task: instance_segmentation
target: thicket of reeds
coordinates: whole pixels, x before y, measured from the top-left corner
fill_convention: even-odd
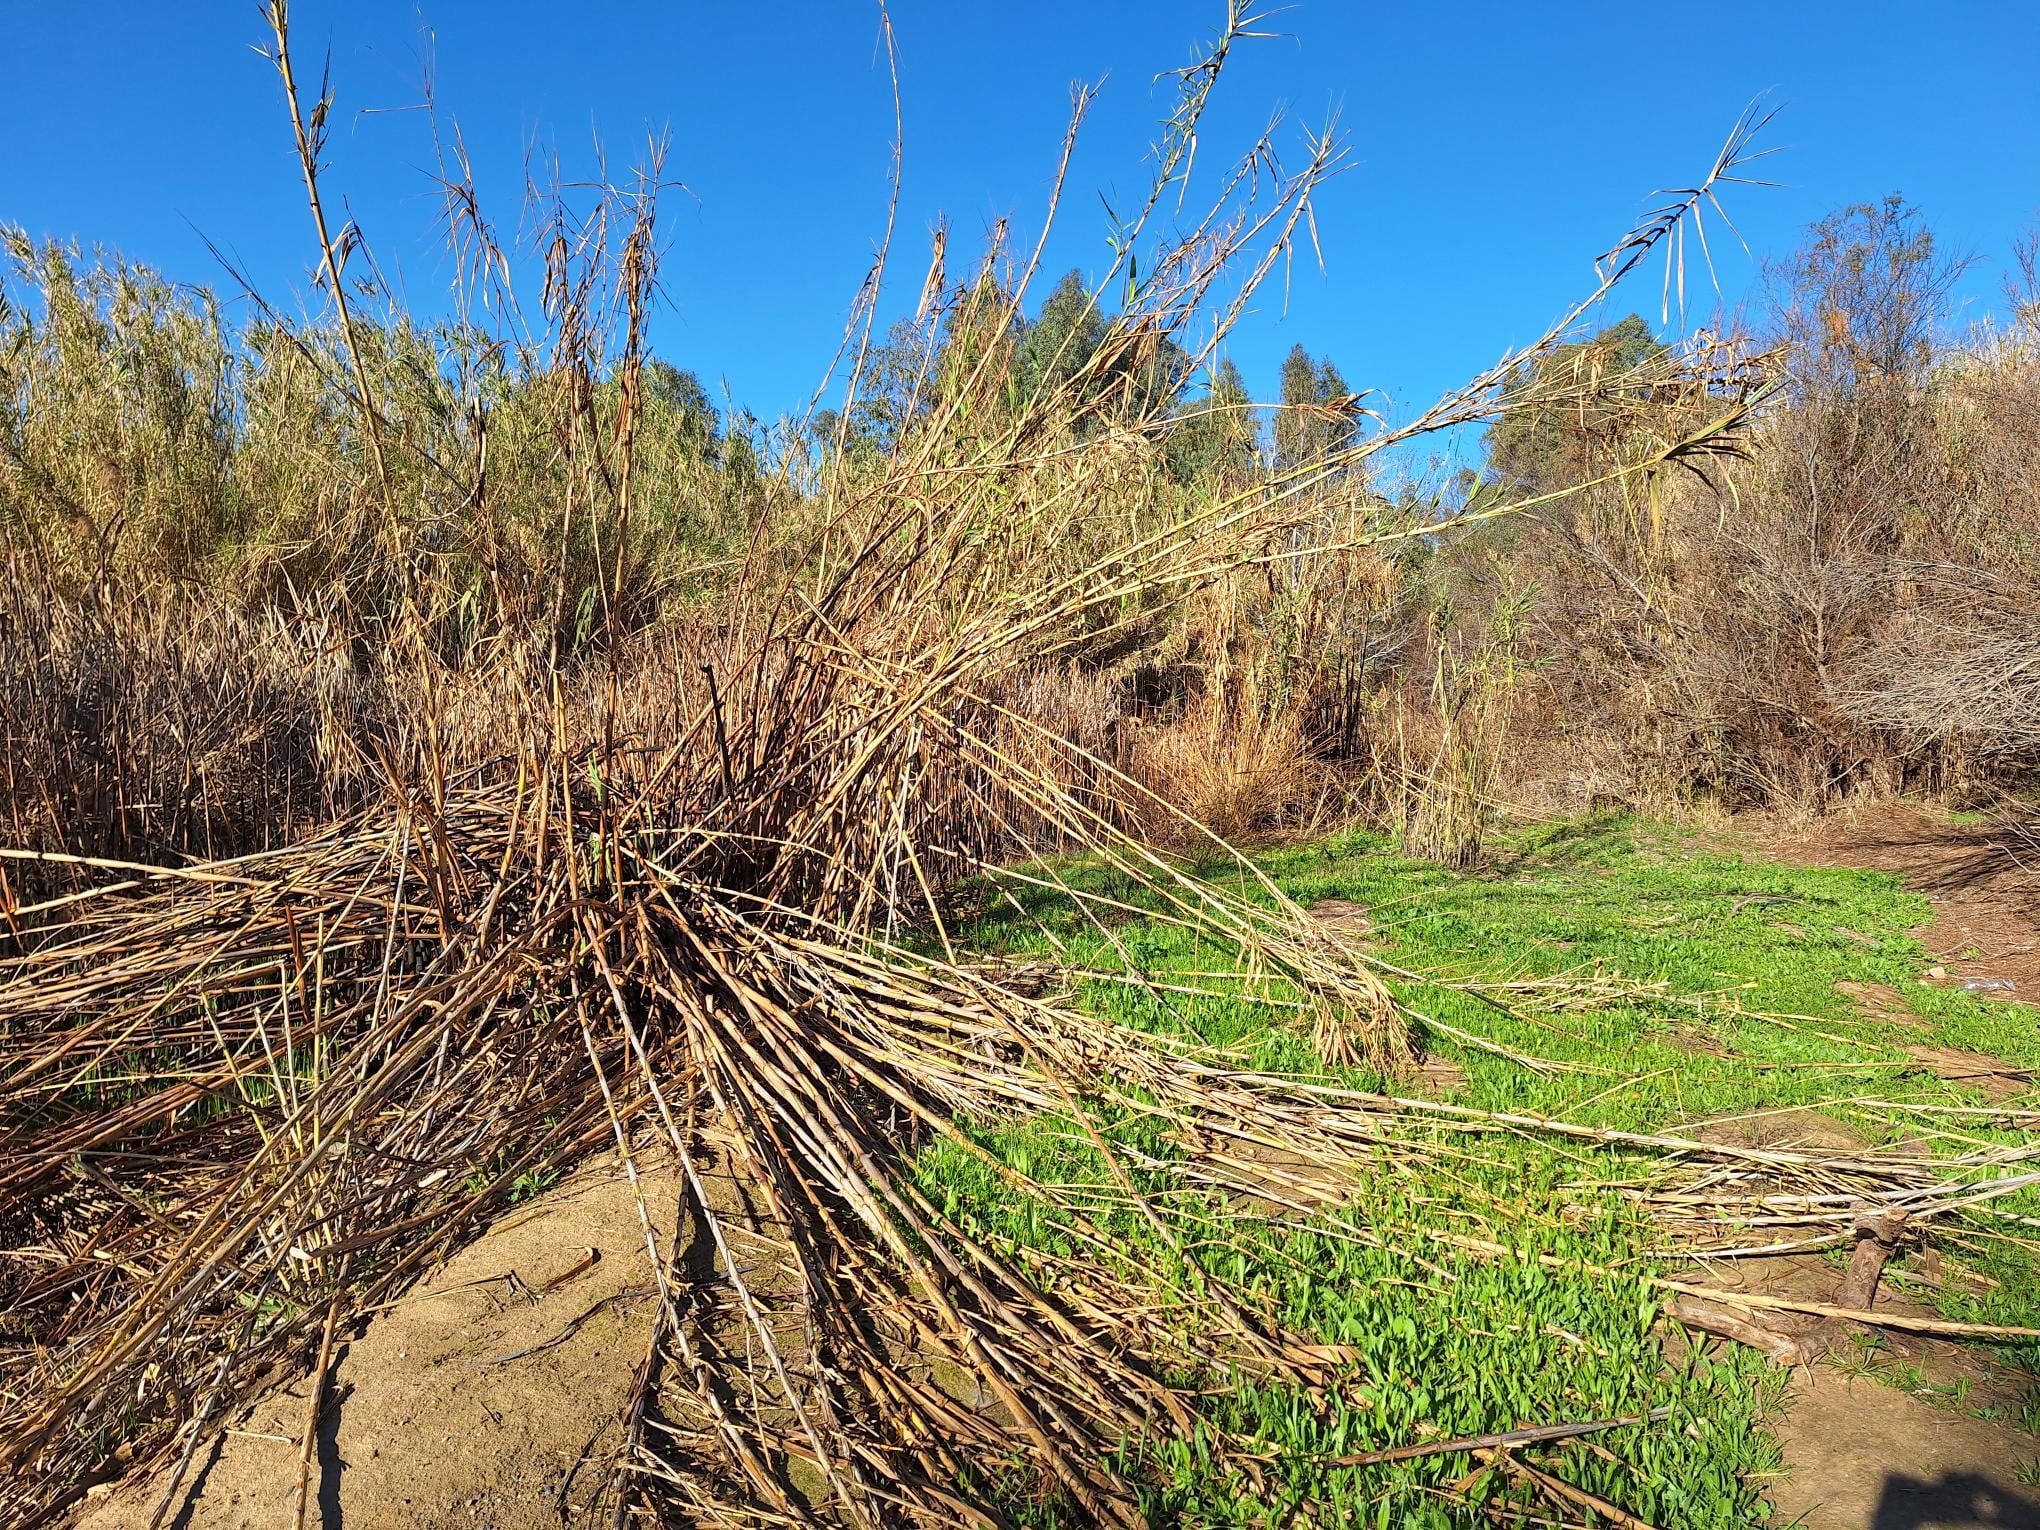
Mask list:
[[[1343,684],[1397,608],[1395,561],[1421,538],[1367,489],[1366,459],[1396,442],[1495,413],[1513,375],[1554,349],[1564,325],[1412,421],[1281,473],[1167,466],[1215,414],[1185,394],[1261,281],[1290,254],[1342,149],[1327,137],[1287,160],[1262,141],[1222,172],[1198,130],[1227,55],[1255,26],[1244,10],[1191,69],[1107,289],[1128,294],[1099,346],[1055,385],[1015,396],[1001,350],[1039,259],[998,245],[960,282],[935,265],[917,321],[942,337],[881,448],[849,440],[883,270],[874,272],[846,341],[851,397],[834,438],[775,453],[709,434],[651,364],[659,172],[541,205],[541,289],[527,311],[451,139],[442,164],[468,318],[430,329],[369,308],[361,248],[329,224],[318,166],[329,103],[299,89],[283,0],[271,0],[275,56],[303,166],[328,312],[226,333],[217,307],[131,268],[13,242],[0,432],[8,574],[0,606],[5,825],[1,867],[0,1516],[49,1524],[108,1474],[167,1465],[161,1523],[202,1440],[280,1366],[321,1372],[348,1326],[482,1226],[523,1171],[601,1151],[677,1163],[751,1353],[678,1274],[646,1219],[663,1280],[612,1493],[619,1521],[1011,1524],[1016,1505],[1053,1505],[1066,1523],[1143,1523],[1156,1456],[1174,1441],[1252,1474],[1254,1449],[1205,1425],[1200,1399],[1245,1378],[1311,1392],[1348,1361],[1298,1339],[1182,1243],[1154,1202],[1169,1186],[1094,1130],[1119,1206],[985,1162],[1068,1229],[1056,1259],[982,1238],[916,1187],[910,1156],[936,1140],[976,1152],[957,1122],[1138,1104],[1174,1136],[1228,1145],[1195,1161],[1213,1194],[1266,1196],[1271,1164],[1316,1165],[1281,1193],[1330,1211],[1352,1165],[1460,1153],[1463,1133],[1547,1131],[1633,1152],[1640,1185],[1705,1184],[1665,1204],[1682,1237],[1734,1241],[1759,1200],[1815,1245],[1892,1199],[1950,1216],[1992,1193],[2003,1162],[1817,1158],[1494,1118],[1326,1082],[1392,1078],[1426,1036],[1385,971],[1330,936],[1210,830],[1253,831],[1277,770],[1287,814],[1318,812],[1317,739],[1357,727]],[[1022,992],[950,939],[959,902],[1064,890],[1109,929],[1119,906],[1061,878],[1062,856],[1115,872],[1234,958],[1323,1059],[1324,1079],[1264,1075]],[[1690,414],[1599,477],[1634,494],[1736,445],[1760,394],[1701,355],[1675,372]],[[738,1217],[701,1182],[709,1142],[785,1250],[805,1355],[726,1253]],[[1673,197],[1605,255],[1578,317],[1739,172],[1746,122],[1700,189]],[[1433,541],[1525,509],[1502,497],[1422,533]]]

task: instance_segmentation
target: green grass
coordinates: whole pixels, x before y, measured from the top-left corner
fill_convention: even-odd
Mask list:
[[[1776,1399],[1777,1375],[1740,1348],[1667,1345],[1660,1300],[1644,1277],[1674,1269],[1628,1204],[1581,1182],[1614,1177],[1619,1159],[1539,1140],[1490,1135],[1447,1172],[1416,1173],[1389,1163],[1368,1172],[1350,1211],[1309,1221],[1264,1219],[1185,1190],[1166,1171],[1179,1151],[1147,1117],[1105,1112],[1109,1140],[1156,1163],[1145,1184],[1198,1265],[1226,1277],[1290,1330],[1352,1351],[1337,1383],[1311,1398],[1206,1367],[1208,1428],[1252,1440],[1268,1462],[1258,1482],[1219,1468],[1198,1442],[1153,1454],[1129,1441],[1127,1461],[1161,1484],[1151,1508],[1157,1524],[1274,1525],[1307,1503],[1322,1525],[1448,1526],[1489,1522],[1478,1501],[1515,1490],[1461,1454],[1384,1467],[1322,1468],[1312,1460],[1518,1426],[1673,1410],[1669,1420],[1534,1454],[1541,1467],[1666,1529],[1762,1523],[1761,1486],[1779,1462],[1762,1420]],[[1402,996],[1434,1020],[1585,1071],[1539,1074],[1501,1057],[1434,1039],[1430,1048],[1465,1069],[1462,1102],[1632,1130],[1664,1130],[1793,1106],[1826,1112],[1866,1141],[1917,1136],[1947,1152],[2006,1137],[1953,1118],[1850,1105],[1857,1100],[1973,1105],[1980,1098],[1913,1065],[1902,1044],[1923,1041],[1990,1052],[2024,1068],[2040,1066],[2033,1011],[1920,983],[1930,959],[1910,933],[1929,909],[1888,875],[1791,867],[1707,851],[1671,831],[1605,817],[1514,833],[1486,873],[1464,874],[1400,858],[1366,835],[1268,853],[1260,864],[1293,898],[1365,904],[1382,954],[1416,972],[1497,981],[1588,970],[1663,986],[1587,1009],[1506,1015],[1457,989],[1418,983]],[[1067,899],[1016,889],[1026,915],[980,917],[964,934],[980,950],[1051,956],[1075,969],[1112,967],[1114,941],[1154,978],[1176,982],[1219,965],[1217,950],[1176,928],[1128,918],[1105,937]],[[1267,1007],[1087,980],[1078,1003],[1133,1027],[1194,1037],[1266,1069],[1324,1072],[1306,1044]],[[918,1173],[939,1206],[997,1244],[1057,1250],[1071,1237],[1051,1208],[1020,1197],[961,1149],[945,1143],[925,1152]],[[1996,1285],[1943,1284],[1933,1298],[1949,1317],[2032,1325],[2040,1315],[2040,1284],[2023,1244],[1971,1241],[1949,1251]],[[1107,1167],[1066,1121],[966,1128],[979,1145],[1040,1181],[1105,1187]],[[1927,1027],[1903,1032],[1859,1012],[1837,982],[1884,984],[1904,997]],[[1128,1212],[1104,1212],[1116,1235],[1167,1268],[1153,1233]],[[1465,1256],[1437,1239],[1458,1230],[1509,1244],[1510,1258]],[[1057,868],[1065,878],[1137,903],[1137,897],[1083,866]],[[2029,1194],[2000,1204],[2031,1216],[2040,1202]],[[1054,1506],[1034,1504],[1029,1522],[1057,1524]],[[2006,1353],[2033,1366],[2040,1348]]]

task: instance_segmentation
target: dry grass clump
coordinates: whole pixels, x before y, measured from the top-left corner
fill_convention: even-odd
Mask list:
[[[1163,801],[1179,805],[1191,819],[1227,840],[1242,840],[1277,829],[1305,829],[1331,820],[1329,796],[1332,784],[1295,711],[1268,706],[1253,697],[1205,692],[1181,716],[1140,734],[1135,769]]]
[[[148,861],[224,858],[261,848],[347,808],[360,796],[360,759],[375,737],[353,663],[315,622],[239,612],[202,599],[91,603],[55,598],[18,571],[0,584],[0,799],[7,843],[20,849]],[[52,864],[14,866],[16,895],[30,899],[73,879]]]

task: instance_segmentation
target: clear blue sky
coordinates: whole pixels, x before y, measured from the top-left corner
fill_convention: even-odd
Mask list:
[[[1298,124],[1340,113],[1358,162],[1319,203],[1326,272],[1300,261],[1286,295],[1274,284],[1232,347],[1258,397],[1273,394],[1279,357],[1298,339],[1407,410],[1534,334],[1582,287],[1592,257],[1645,206],[1650,190],[1698,175],[1741,107],[1765,90],[1783,107],[1768,167],[1781,189],[1743,192],[1730,207],[1759,258],[1788,249],[1805,223],[1838,204],[1900,190],[1923,207],[1942,238],[1983,257],[1964,291],[1974,313],[1990,305],[2011,239],[2040,213],[2040,4],[2020,3],[1539,4],[1369,5],[1303,0],[1274,19],[1288,38],[1251,45],[1221,88],[1206,143],[1237,149],[1278,105]],[[434,244],[427,129],[417,114],[372,112],[415,102],[428,27],[442,109],[459,120],[499,219],[515,223],[526,144],[556,143],[570,172],[588,170],[597,132],[620,165],[650,129],[671,128],[671,170],[694,194],[666,205],[668,308],[657,321],[657,349],[767,417],[803,404],[826,364],[883,222],[892,117],[875,5],[861,0],[586,0],[578,7],[510,0],[298,0],[294,42],[308,76],[329,46],[339,99],[332,182],[419,310],[444,304],[449,266]],[[200,232],[234,252],[266,292],[295,308],[307,286],[309,236],[273,74],[250,50],[262,34],[255,0],[0,0],[0,222],[110,246],[188,282],[218,280]],[[1044,201],[1074,81],[1104,82],[1049,267],[1101,266],[1105,219],[1094,192],[1133,194],[1168,87],[1152,83],[1217,22],[1219,0],[894,1],[906,117],[905,194],[895,303],[908,306],[925,267],[925,230],[947,211],[962,252],[1001,214],[1031,237]],[[1756,271],[1738,247],[1715,245],[1726,288],[1740,298]],[[1657,285],[1646,279],[1630,303],[1656,321]]]

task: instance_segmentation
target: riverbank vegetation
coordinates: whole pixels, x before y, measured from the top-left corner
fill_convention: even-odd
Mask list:
[[[2031,324],[1935,350],[1936,255],[1903,206],[1843,214],[1808,246],[1806,334],[1664,342],[1633,326],[1579,338],[1628,276],[1678,273],[1684,231],[1749,177],[1762,118],[1739,121],[1707,174],[1611,243],[1557,326],[1409,420],[1376,420],[1330,360],[1299,349],[1267,409],[1225,357],[1227,333],[1308,232],[1339,141],[1199,145],[1206,104],[1255,24],[1244,8],[1180,75],[1144,200],[1114,224],[1112,270],[1058,283],[1006,236],[960,266],[939,236],[912,314],[882,326],[888,248],[852,312],[834,407],[766,428],[651,351],[661,171],[539,195],[532,286],[441,138],[456,314],[429,322],[398,310],[355,231],[331,225],[320,149],[332,102],[300,88],[284,0],[266,8],[326,309],[307,319],[170,285],[140,266],[11,237],[0,331],[0,910],[0,1307],[0,1499],[13,1523],[50,1523],[120,1470],[164,1472],[166,1505],[243,1398],[292,1368],[313,1376],[296,1513],[305,1520],[324,1377],[351,1330],[507,1205],[600,1150],[679,1168],[684,1234],[645,1212],[656,1290],[610,1493],[620,1522],[1271,1523],[1308,1501],[1324,1523],[1476,1523],[1498,1511],[1606,1520],[1611,1499],[1679,1525],[1746,1523],[1766,1455],[1746,1357],[1669,1359],[1661,1274],[1702,1249],[1846,1247],[1859,1216],[1912,1207],[2016,1264],[2024,1148],[1990,1122],[1922,1157],[1885,1150],[1909,1102],[1874,1111],[1861,1151],[1757,1148],[1680,1127],[1745,1105],[1778,1058],[1882,1077],[1823,984],[1871,958],[1823,949],[1806,981],[1716,1002],[1739,923],[1661,972],[1621,933],[1483,923],[1481,867],[1536,847],[1497,835],[1498,804],[1526,793],[1654,806],[1818,805],[1916,783],[1982,794],[2020,781],[2034,495],[2019,424],[2040,392]],[[1493,473],[1419,494],[1378,471],[1402,446],[1474,427],[1491,430]],[[1407,933],[1376,946],[1310,911],[1329,896],[1471,922],[1487,959]],[[1888,887],[1775,893],[1828,898],[1907,982],[1914,954]],[[1670,920],[1704,921],[1773,875],[1703,864],[1657,893]],[[1613,1443],[1531,1459],[1457,1435],[1634,1416]],[[1725,1053],[1644,1088],[1622,1078],[1669,1061],[1688,1010],[1730,1030]],[[1605,938],[1606,965],[1537,964],[1535,940]],[[2010,1296],[1960,1307],[1986,1339],[2021,1340]],[[1427,1058],[1463,1069],[1464,1105],[1412,1083]]]

